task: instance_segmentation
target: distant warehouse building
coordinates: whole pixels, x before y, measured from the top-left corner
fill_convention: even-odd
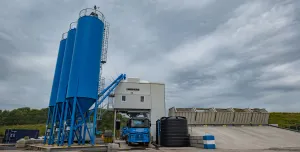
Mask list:
[[[189,125],[267,125],[268,123],[269,117],[269,113],[266,109],[262,109],[256,108],[252,109],[246,108],[247,109],[231,108],[224,109],[220,108],[177,108],[173,107],[169,109],[169,116],[181,116],[186,117]]]

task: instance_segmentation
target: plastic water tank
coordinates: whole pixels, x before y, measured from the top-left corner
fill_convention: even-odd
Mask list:
[[[185,147],[189,146],[189,137],[188,132],[187,119],[184,117],[177,116],[174,116],[170,117],[162,117],[161,120],[161,134],[160,132],[161,140],[161,144],[162,146],[171,147]]]

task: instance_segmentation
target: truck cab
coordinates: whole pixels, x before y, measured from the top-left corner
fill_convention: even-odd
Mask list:
[[[136,117],[129,119],[127,123],[127,130],[126,143],[129,145],[136,143],[140,144],[144,144],[144,145],[148,146],[150,142],[150,128],[151,124],[149,119],[144,117]]]

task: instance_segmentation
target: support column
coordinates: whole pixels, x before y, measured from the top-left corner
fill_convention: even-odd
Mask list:
[[[113,140],[117,139],[116,138],[116,134],[115,136],[116,130],[116,110],[114,108],[114,122],[113,120],[114,124],[113,135]]]

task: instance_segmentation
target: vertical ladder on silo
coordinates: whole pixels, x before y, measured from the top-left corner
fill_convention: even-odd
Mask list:
[[[98,92],[99,95],[100,93],[105,87],[105,78],[100,75],[99,78]]]
[[[108,44],[109,32],[109,28],[110,24],[109,23],[105,21],[104,26],[103,38],[102,43],[102,52],[101,57],[100,70],[99,79],[98,94],[100,94],[101,97],[102,95],[100,93],[104,90],[105,86],[105,78],[102,78],[103,64],[105,64],[107,61],[107,56]],[[99,108],[98,107],[97,120],[102,120],[102,118],[103,114],[108,110],[105,110],[107,105],[108,107],[109,105],[109,103],[106,104],[104,103],[103,102]],[[100,98],[99,99],[100,101]]]
[[[107,56],[108,44],[109,32],[109,28],[110,24],[109,23],[105,21],[104,26],[103,38],[102,43],[102,50],[101,63],[103,63],[103,64],[107,62]]]
[[[102,64],[101,62],[100,71],[99,78],[98,93],[99,94],[104,90],[105,86],[105,79],[106,78],[102,77],[102,71],[101,73],[102,69]],[[97,114],[97,120],[101,120],[102,110],[102,108],[101,105],[99,109],[98,107],[99,112]]]

